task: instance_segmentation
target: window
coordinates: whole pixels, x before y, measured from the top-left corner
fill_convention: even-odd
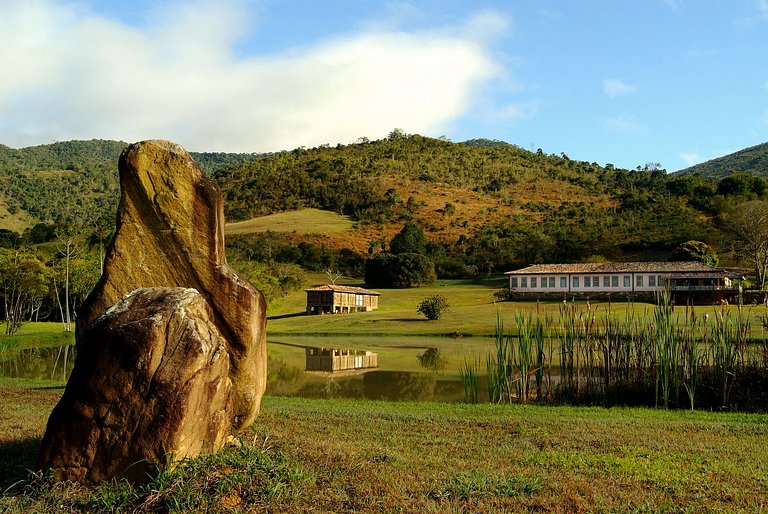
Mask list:
[[[510,287],[513,288],[517,288],[518,286],[518,278],[516,277],[511,277],[510,280]]]
[[[593,287],[599,287],[599,278],[598,276],[594,276],[592,281],[593,283]]]
[[[560,287],[564,289],[567,288],[567,278],[565,277],[560,277]]]
[[[591,278],[590,276],[586,276],[584,280],[584,288],[591,287]]]
[[[632,287],[631,286],[631,277],[629,276],[623,276],[623,287],[628,288]]]
[[[618,287],[618,276],[612,276],[611,279],[611,287]]]
[[[643,287],[643,282],[644,282],[643,278],[645,278],[641,275],[636,275],[636,286],[639,287]]]
[[[664,276],[659,275],[657,280],[658,286],[664,286],[666,280]]]
[[[531,277],[530,281],[531,283],[531,288],[536,288],[537,286],[537,277]]]
[[[604,276],[603,279],[603,287],[608,288],[606,287],[610,287],[610,277],[608,276]]]
[[[550,288],[554,288],[555,286],[555,277],[549,277],[549,286]]]
[[[527,288],[528,277],[522,277],[521,280],[521,288]]]
[[[572,277],[572,287],[577,288],[579,287],[579,277]]]
[[[542,288],[546,288],[547,286],[547,277],[541,277],[541,286]]]
[[[360,294],[356,294],[355,297],[355,304],[357,307],[361,307],[364,306],[364,295]]]
[[[656,276],[654,275],[649,275],[649,279],[648,283],[649,287],[655,287],[656,285]]]

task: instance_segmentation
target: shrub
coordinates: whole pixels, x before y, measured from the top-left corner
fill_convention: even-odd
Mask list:
[[[446,298],[441,295],[433,295],[422,300],[418,306],[417,312],[424,315],[429,320],[438,320],[445,311],[449,309],[449,304]]]

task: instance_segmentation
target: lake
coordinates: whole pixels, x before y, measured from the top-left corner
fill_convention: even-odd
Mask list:
[[[487,338],[413,337],[322,337],[287,336],[268,339],[268,382],[266,394],[315,398],[361,398],[379,400],[406,401],[416,400],[461,401],[465,395],[458,371],[465,359],[472,360],[479,358],[484,362],[486,354],[493,349],[493,341]],[[66,381],[74,365],[75,345],[63,345],[57,347],[25,349],[0,353],[0,376],[41,380]],[[378,354],[378,367],[369,369],[334,372],[306,372],[306,347],[317,348],[335,348],[370,351]],[[426,352],[431,359],[420,359]]]

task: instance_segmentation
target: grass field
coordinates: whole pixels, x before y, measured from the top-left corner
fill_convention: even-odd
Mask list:
[[[400,336],[455,335],[492,337],[496,327],[497,315],[501,316],[508,330],[513,328],[515,313],[538,310],[557,319],[562,303],[558,301],[534,302],[495,302],[492,294],[507,285],[504,278],[494,277],[484,280],[440,280],[428,286],[410,289],[382,289],[379,301],[380,308],[374,311],[339,315],[305,315],[306,295],[303,290],[293,294],[271,305],[268,312],[269,318],[267,328],[270,335],[331,335]],[[451,307],[438,321],[429,321],[415,311],[421,299],[439,293],[447,298]],[[610,303],[612,315],[623,319],[630,309],[636,318],[652,318],[654,306],[647,303],[629,303],[622,301]],[[744,307],[744,312],[749,315],[751,331],[754,337],[765,336],[759,317],[768,314],[768,309],[761,305]],[[713,319],[716,311],[723,311],[721,306],[695,306],[694,311],[699,318],[707,314]],[[599,318],[604,317],[609,306],[608,302],[591,302],[590,306]],[[672,316],[681,321],[686,315],[686,309],[678,306]],[[738,307],[733,305],[725,308],[734,315]],[[316,283],[324,283],[323,276],[313,276]],[[580,309],[586,309],[586,302],[576,302]],[[351,285],[364,285],[348,281]]]
[[[279,213],[234,223],[226,223],[225,228],[225,235],[240,235],[269,231],[278,232],[295,232],[299,234],[331,234],[344,231],[352,228],[354,222],[347,216],[343,216],[333,212],[316,209],[304,209],[302,210]]]
[[[768,416],[629,409],[478,405],[292,399],[266,396],[257,424],[241,436],[242,447],[230,447],[216,455],[200,458],[173,472],[165,472],[148,485],[134,487],[115,481],[93,489],[53,482],[36,474],[29,478],[24,469],[33,468],[46,417],[62,392],[52,383],[0,380],[5,415],[0,418],[0,486],[5,491],[0,501],[0,512],[532,512],[761,512],[768,508],[768,446]]]

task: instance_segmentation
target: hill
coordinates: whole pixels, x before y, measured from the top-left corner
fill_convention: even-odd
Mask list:
[[[673,174],[683,176],[696,175],[713,180],[718,180],[734,173],[749,173],[763,177],[768,179],[768,142],[748,148],[747,148],[725,156],[714,159],[678,171]]]
[[[668,176],[660,169],[627,170],[569,159],[568,155],[532,152],[502,141],[479,139],[459,143],[395,131],[377,142],[362,138],[354,144],[305,148],[271,154],[192,153],[195,160],[222,186],[226,215],[238,234],[231,239],[243,255],[305,265],[306,256],[312,256],[315,268],[337,263],[339,252],[346,251],[344,258],[358,272],[362,258],[382,250],[407,221],[415,221],[426,233],[441,276],[468,276],[479,271],[497,270],[543,261],[572,262],[595,256],[611,259],[664,259],[677,244],[694,238],[719,246],[724,235],[716,224],[716,215],[742,199],[740,187],[754,198],[766,194],[765,184],[734,184],[720,190],[716,182],[698,177]],[[95,140],[65,142],[16,150],[0,145],[0,227],[19,231],[38,222],[65,223],[76,220],[112,219],[118,198],[116,162],[124,142]],[[273,220],[259,217],[313,208],[346,217],[351,225],[343,231],[330,230],[301,214],[314,228],[285,232],[272,231]]]
[[[20,232],[38,222],[51,223],[63,223],[85,219],[94,220],[103,214],[113,218],[119,196],[119,187],[117,173],[117,159],[127,143],[119,141],[100,140],[62,142],[17,149],[0,144],[0,227]],[[199,166],[209,174],[221,167],[238,164],[256,158],[255,154],[208,153],[192,153]]]
[[[347,248],[361,255],[385,249],[390,239],[409,219],[418,223],[450,267],[479,270],[498,269],[535,261],[574,261],[595,254],[613,258],[669,252],[677,243],[690,239],[714,240],[716,231],[705,216],[683,198],[668,194],[666,175],[660,170],[633,171],[573,160],[564,154],[548,155],[499,141],[479,140],[457,143],[394,131],[385,139],[331,147],[303,148],[262,157],[239,166],[220,169],[213,175],[224,191],[226,217],[235,222],[275,213],[308,208],[322,209],[346,215],[357,221],[354,233],[347,232],[320,238],[303,236],[300,240],[331,249]],[[285,245],[297,245],[296,237],[284,236]]]

